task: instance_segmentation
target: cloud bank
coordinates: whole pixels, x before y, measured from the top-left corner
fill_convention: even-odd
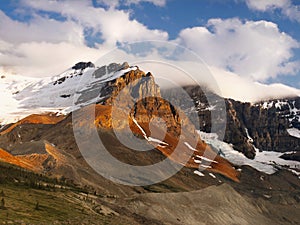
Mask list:
[[[222,81],[220,85],[223,95],[241,100],[253,101],[258,98],[258,93],[264,95],[265,89],[255,83],[264,81],[284,75],[292,75],[299,73],[300,62],[293,60],[293,51],[300,48],[300,44],[289,35],[281,31],[275,23],[263,20],[259,21],[243,20],[238,18],[224,19],[217,18],[208,20],[207,25],[182,29],[175,40],[170,40],[168,33],[164,30],[152,29],[133,18],[132,12],[120,9],[120,5],[140,4],[144,2],[160,7],[166,7],[167,0],[98,0],[96,5],[92,0],[88,1],[71,0],[51,1],[19,0],[17,12],[25,17],[30,17],[25,21],[14,19],[0,10],[0,71],[7,73],[38,77],[51,76],[58,74],[79,61],[94,61],[121,43],[149,40],[156,40],[167,41],[181,45],[193,51],[211,68],[217,78]],[[290,0],[276,0],[272,1],[262,0],[245,0],[249,8],[260,11],[265,11],[279,9],[287,16],[292,19],[298,21],[299,7],[292,4]],[[280,86],[278,90],[289,93],[296,93],[297,90]],[[237,85],[233,88],[229,88],[233,81]],[[242,91],[237,87],[243,87]]]
[[[191,49],[197,53],[207,64],[221,68],[258,81],[263,81],[271,77],[275,77],[279,75],[290,74],[296,74],[299,70],[300,62],[291,61],[293,54],[293,49],[299,48],[299,43],[291,37],[278,29],[277,25],[271,22],[263,21],[242,21],[239,19],[235,18],[226,20],[218,19],[210,19],[206,27],[198,27],[188,28],[181,31],[178,38],[178,43]]]

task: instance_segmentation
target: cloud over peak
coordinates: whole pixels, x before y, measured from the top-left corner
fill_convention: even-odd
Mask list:
[[[21,13],[26,19],[15,18],[8,13],[0,10],[0,70],[9,73],[15,73],[27,76],[50,76],[58,74],[79,61],[95,61],[121,43],[149,40],[159,40],[178,44],[193,51],[211,68],[215,68],[216,73],[221,75],[217,78],[223,81],[221,85],[226,87],[232,85],[224,80],[229,80],[241,83],[240,87],[246,87],[246,83],[264,82],[272,78],[300,73],[300,61],[294,58],[294,50],[300,48],[300,43],[291,36],[280,29],[276,23],[264,20],[255,21],[236,18],[223,19],[219,18],[210,18],[205,25],[187,27],[182,28],[174,39],[170,39],[168,29],[158,29],[159,26],[149,27],[135,16],[128,6],[147,3],[162,7],[166,5],[167,0],[89,0],[84,1],[78,0],[55,0],[49,1],[19,0],[15,10]],[[243,0],[252,10],[265,11],[279,10],[295,20],[300,15],[298,6],[293,5],[290,0]],[[229,88],[223,88],[224,93],[229,93],[225,96],[238,96],[239,88],[235,88],[234,94]],[[259,86],[251,85],[251,92]],[[241,79],[228,78],[236,76]],[[142,6],[137,10],[145,10]],[[127,60],[125,55],[123,61]]]
[[[195,51],[208,65],[212,65],[236,73],[254,80],[263,81],[271,77],[275,77],[279,75],[290,74],[295,74],[299,69],[299,62],[290,61],[293,55],[293,49],[299,48],[299,43],[291,37],[278,29],[277,25],[271,22],[263,21],[243,21],[237,18],[231,19],[213,19],[209,20],[206,27],[195,27],[182,30],[179,35],[177,42]]]

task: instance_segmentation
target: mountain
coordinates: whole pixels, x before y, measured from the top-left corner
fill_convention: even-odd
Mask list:
[[[177,163],[196,169],[200,167],[222,174],[238,182],[238,176],[239,172],[234,169],[231,163],[219,156],[207,145],[203,142],[188,119],[181,115],[166,101],[161,98],[159,89],[150,73],[146,74],[137,67],[130,67],[125,63],[121,65],[113,64],[96,69],[93,67],[81,67],[70,74],[58,77],[49,84],[45,84],[39,89],[36,88],[37,85],[30,85],[17,94],[17,99],[21,99],[21,96],[28,96],[29,91],[36,94],[22,100],[21,103],[32,109],[38,100],[42,107],[55,108],[59,105],[66,111],[78,111],[77,116],[79,115],[78,123],[88,126],[88,121],[85,121],[86,110],[96,102],[96,116],[95,121],[100,129],[113,129],[113,122],[117,124],[117,129],[123,129],[128,119],[132,131],[165,155]],[[32,125],[36,122],[40,124],[52,124],[47,120],[45,120],[46,115],[41,116],[35,115],[34,120],[29,120],[30,116],[12,125],[5,128],[1,133],[1,137],[4,148],[10,151],[15,151],[22,148],[24,153],[25,146],[30,146],[34,143],[39,145],[40,149],[33,154],[45,153],[43,143],[48,140],[36,139],[36,133],[30,134],[27,132],[23,134],[24,121]],[[118,104],[118,118],[110,119],[112,111],[111,106],[119,94],[126,87],[130,90]],[[166,125],[167,132],[163,140],[159,140],[157,134],[163,134],[164,132],[157,124],[152,125],[152,131],[149,126],[153,117],[157,117],[163,119]],[[55,124],[67,123],[71,123],[70,117],[60,121],[64,118],[56,114],[51,122]],[[80,84],[75,88],[73,77],[78,80],[81,75]],[[121,116],[128,108],[130,115]],[[56,139],[51,142],[56,146],[60,146]],[[54,133],[62,133],[59,127]],[[46,99],[46,94],[51,96],[51,100]],[[76,141],[69,145],[75,148]],[[72,123],[77,123],[76,118],[73,117]],[[15,134],[14,133],[19,127],[20,131]],[[180,153],[174,150],[179,147]],[[76,95],[76,100],[70,99]],[[46,135],[40,132],[39,136]],[[72,134],[72,129],[68,132]],[[48,129],[46,134],[49,135]],[[133,109],[130,105],[134,105]],[[40,120],[37,118],[45,118]]]
[[[284,99],[277,99],[254,103],[241,102],[230,99],[224,99],[212,93],[207,92],[205,93],[198,87],[185,87],[186,90],[194,100],[195,108],[198,112],[199,117],[202,118],[200,125],[200,130],[209,133],[211,130],[211,110],[215,110],[225,106],[226,108],[226,127],[224,141],[233,145],[234,149],[244,154],[249,158],[253,159],[257,151],[286,152],[293,158],[298,159],[292,156],[298,154],[300,147],[300,141],[299,137],[300,122],[299,118],[300,114],[300,97],[292,97]],[[210,106],[205,95],[210,95],[209,98],[213,100]],[[225,121],[213,121],[220,124]],[[224,105],[220,104],[225,101]]]
[[[222,154],[226,158],[230,157],[231,153],[224,154],[224,150],[219,148],[212,138],[207,138],[206,133],[211,133],[212,124],[212,111],[226,112],[226,118],[221,116],[214,120],[214,125],[222,131],[222,125],[226,123],[223,148],[226,143],[230,144],[230,151],[237,151],[243,153],[248,159],[254,159],[256,155],[261,155],[261,151],[268,151],[278,163],[280,157],[287,160],[281,166],[290,166],[298,168],[298,164],[293,161],[299,159],[299,113],[299,97],[277,100],[272,100],[255,103],[247,103],[236,101],[232,99],[225,99],[207,90],[203,90],[199,87],[187,86],[183,88],[193,100],[193,107],[186,102],[184,96],[178,96],[179,91],[175,89],[170,90],[166,89],[161,90],[156,84],[151,73],[145,73],[135,66],[130,67],[127,63],[119,64],[113,63],[107,66],[97,67],[90,62],[80,62],[60,75],[42,80],[31,79],[19,82],[3,77],[2,84],[6,84],[7,92],[11,92],[10,98],[14,99],[16,107],[3,114],[3,121],[12,121],[22,115],[31,114],[10,126],[8,125],[2,128],[1,136],[24,124],[55,124],[65,119],[65,115],[83,108],[92,104],[98,104],[99,113],[95,120],[99,127],[114,128],[111,119],[107,120],[113,110],[108,107],[118,101],[119,116],[122,110],[130,114],[129,120],[130,128],[135,134],[145,139],[165,155],[170,156],[175,147],[166,146],[164,138],[175,146],[179,137],[181,128],[180,120],[184,121],[185,129],[184,133],[188,133],[180,146],[185,152],[198,148],[201,154],[192,156],[203,160],[203,151],[207,148],[212,148],[211,155]],[[156,130],[152,133],[149,126],[153,117],[162,118],[167,127],[168,137],[158,137],[165,132],[160,128],[161,124],[151,127]],[[167,100],[163,100],[167,95],[186,113],[180,115]],[[126,127],[127,115],[114,120],[120,130]],[[193,120],[189,121],[194,111],[198,113],[200,124],[192,124]],[[193,168],[198,168],[198,160],[189,160],[187,165]],[[199,127],[203,137],[209,145],[201,141],[195,127]],[[173,160],[185,165],[179,156]],[[118,95],[126,90],[125,96],[122,100]],[[45,143],[41,141],[38,145],[43,149]],[[40,115],[35,113],[45,111],[49,113]],[[11,146],[6,145],[4,149],[13,150]],[[106,110],[100,109],[100,105],[106,106]],[[217,131],[216,136],[221,136]],[[189,141],[186,137],[192,137]]]
[[[222,223],[231,224],[244,222],[250,224],[299,223],[300,219],[296,212],[299,207],[299,163],[294,160],[286,160],[282,158],[294,159],[290,149],[275,148],[277,143],[290,143],[290,139],[298,141],[290,133],[295,134],[297,128],[294,117],[295,106],[291,110],[273,107],[267,107],[269,103],[250,104],[222,98],[210,92],[213,105],[208,104],[207,98],[199,87],[183,87],[195,102],[193,108],[186,102],[182,102],[177,90],[161,90],[150,72],[145,73],[136,66],[130,66],[126,63],[96,67],[91,63],[81,62],[58,76],[41,80],[21,82],[13,89],[3,77],[7,92],[15,102],[13,110],[3,113],[2,127],[0,133],[0,160],[52,178],[64,181],[84,189],[89,193],[97,193],[92,213],[99,214],[96,208],[100,205],[122,218],[131,218],[138,224],[189,224],[202,223],[217,224]],[[156,164],[167,159],[171,160],[168,168],[179,167],[179,172],[165,180],[152,184],[152,177],[141,173],[136,173],[139,167]],[[227,117],[227,126],[225,134],[225,142],[218,139],[218,133],[211,133],[210,111],[223,106]],[[135,166],[133,170],[121,168],[97,154],[106,149],[114,158],[126,164]],[[259,138],[269,132],[272,148],[264,149],[264,143]],[[196,130],[192,113],[195,109],[200,119],[200,130]],[[166,100],[164,96],[173,96],[182,110],[176,109],[173,104]],[[97,137],[102,141],[102,147],[92,138],[93,133],[91,128],[95,128]],[[284,124],[281,131],[280,142],[275,139],[280,123]],[[160,170],[152,170],[153,174],[160,176],[168,171]],[[187,205],[191,212],[182,208],[182,204]],[[197,213],[199,206],[203,208],[202,214]],[[107,174],[98,173],[104,167]],[[222,126],[221,116],[219,121],[213,121]],[[136,182],[142,186],[129,186]],[[295,217],[287,218],[294,211]],[[259,123],[266,127],[257,127]],[[22,120],[14,121],[21,116]],[[223,207],[218,207],[221,201]],[[294,104],[294,100],[289,101]]]

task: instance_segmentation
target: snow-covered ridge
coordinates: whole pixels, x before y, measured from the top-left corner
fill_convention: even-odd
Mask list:
[[[0,125],[15,122],[26,116],[34,113],[53,112],[57,112],[65,114],[85,105],[99,101],[101,89],[104,84],[117,78],[132,70],[136,70],[138,67],[130,67],[122,68],[123,65],[114,63],[107,66],[97,67],[89,67],[78,69],[72,68],[67,70],[61,74],[53,77],[39,78],[27,78],[27,77],[11,75],[7,77],[3,76],[0,79],[0,84],[1,92],[0,96],[1,100],[0,105],[1,109],[0,116]],[[90,97],[79,103],[78,100],[83,95]],[[95,73],[101,69],[100,75],[96,76]],[[94,93],[93,95],[85,94],[88,92]]]
[[[260,171],[268,174],[272,174],[276,172],[278,168],[283,167],[287,168],[296,174],[297,174],[300,169],[300,162],[296,161],[286,160],[279,157],[285,153],[269,151],[264,151],[262,152],[256,149],[256,154],[255,159],[251,160],[246,157],[241,153],[233,149],[232,145],[224,142],[218,139],[218,135],[213,133],[207,133],[199,131],[198,132],[202,140],[209,144],[214,148],[221,151],[222,156],[234,164],[239,166],[244,165],[248,165]]]

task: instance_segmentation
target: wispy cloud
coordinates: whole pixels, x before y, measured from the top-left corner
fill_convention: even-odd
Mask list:
[[[98,3],[101,3],[105,5],[113,8],[117,7],[121,5],[126,5],[137,4],[135,5],[142,3],[142,2],[146,2],[150,3],[159,7],[162,7],[166,5],[167,0],[97,0]]]
[[[296,21],[300,23],[300,5],[297,5],[293,4],[291,0],[245,0],[248,7],[254,10],[263,11],[271,11],[276,9],[280,9],[283,15],[287,16],[290,19],[294,21]]]

